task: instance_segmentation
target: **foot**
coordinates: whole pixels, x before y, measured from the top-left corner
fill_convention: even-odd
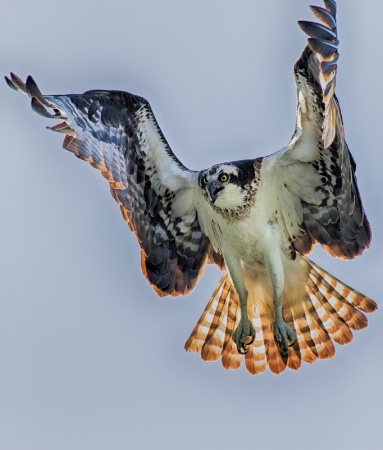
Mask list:
[[[254,328],[251,323],[248,319],[241,319],[237,327],[234,331],[232,337],[237,346],[238,353],[243,354],[247,353],[250,345],[254,342],[255,338],[255,332]]]
[[[297,336],[295,332],[281,319],[276,319],[273,325],[274,337],[280,352],[282,356],[287,356],[289,346],[292,346],[297,340]]]

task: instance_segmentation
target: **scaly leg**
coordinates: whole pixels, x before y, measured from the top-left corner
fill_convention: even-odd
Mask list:
[[[231,256],[226,256],[224,253],[225,263],[234,286],[238,295],[240,303],[241,317],[240,321],[233,333],[232,338],[237,345],[237,349],[240,354],[244,354],[248,351],[248,347],[255,341],[255,330],[248,317],[247,304],[248,293],[243,278],[243,271],[239,259]]]
[[[273,293],[274,319],[273,328],[275,340],[282,356],[286,356],[288,352],[288,347],[296,342],[297,338],[296,334],[285,322],[282,315],[282,297],[284,285],[284,273],[281,254],[280,235],[276,224],[269,224],[268,232],[270,245],[267,246],[268,251],[265,255],[265,264],[272,285]]]

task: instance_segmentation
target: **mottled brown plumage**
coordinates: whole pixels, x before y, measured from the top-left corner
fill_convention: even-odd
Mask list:
[[[264,157],[218,164],[200,171],[189,170],[174,155],[159,127],[149,104],[144,98],[122,91],[91,90],[82,94],[43,95],[30,76],[25,83],[13,73],[6,81],[10,87],[30,96],[33,110],[44,117],[60,120],[51,130],[65,134],[63,147],[98,170],[108,182],[112,196],[120,207],[123,217],[139,241],[142,272],[158,295],[185,295],[194,288],[207,263],[213,263],[226,272],[186,344],[187,351],[200,352],[202,359],[209,361],[220,359],[226,369],[237,369],[243,360],[250,374],[259,374],[268,367],[274,373],[299,369],[302,361],[331,358],[335,352],[334,342],[344,344],[352,341],[352,331],[364,328],[368,324],[364,312],[373,312],[377,306],[375,302],[343,284],[304,256],[318,243],[333,256],[349,260],[357,256],[370,246],[371,231],[362,203],[356,180],[356,165],[346,143],[339,103],[335,95],[337,67],[339,57],[335,0],[324,0],[325,8],[312,6],[312,10],[321,23],[299,22],[300,27],[309,35],[308,43],[294,67],[297,95],[296,126],[290,142],[278,152]]]

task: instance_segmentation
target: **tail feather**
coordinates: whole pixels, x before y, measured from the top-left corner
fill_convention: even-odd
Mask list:
[[[226,281],[219,290],[220,294],[218,302],[215,309],[215,313],[212,318],[208,332],[201,350],[201,358],[208,361],[218,360],[221,355],[223,348],[226,335],[226,326],[229,302],[227,301],[229,296],[231,285]]]
[[[223,352],[222,353],[222,364],[225,369],[238,369],[242,362],[242,355],[241,355],[237,352],[236,345],[232,339],[230,339]]]
[[[264,357],[260,358],[260,356],[257,352],[253,345],[249,347],[249,349],[244,358],[245,360],[245,364],[246,368],[250,374],[255,375],[259,374],[265,371],[265,370],[267,366],[267,361],[266,357]]]
[[[321,312],[322,321],[331,338],[336,342],[341,345],[351,342],[353,338],[352,331],[343,319],[331,305],[322,293],[318,290],[316,285],[309,278],[307,285],[310,297],[313,299],[315,308]]]
[[[335,355],[335,349],[331,339],[328,334],[311,300],[312,299],[307,298],[307,301],[303,303],[306,315],[308,325],[310,329],[310,334],[315,346],[316,351],[319,359],[328,359]]]
[[[364,314],[361,312],[343,296],[343,290],[338,281],[335,282],[339,289],[334,288],[334,282],[331,285],[319,272],[314,269],[310,271],[310,276],[314,281],[319,291],[325,296],[327,300],[335,310],[340,317],[345,321],[350,328],[357,330],[367,327],[368,321]],[[353,291],[351,296],[351,290],[346,289],[347,295],[348,296],[354,297],[359,294],[357,291]]]
[[[230,291],[230,296],[227,315],[226,326],[226,332],[222,355],[222,364],[224,368],[229,369],[237,369],[240,365],[242,361],[242,356],[237,352],[236,345],[231,337],[232,334],[237,324],[237,320],[239,317],[239,301],[236,293],[233,286]]]
[[[264,333],[262,327],[262,322],[259,314],[254,314],[251,318],[253,327],[254,327],[256,334],[255,339],[249,350],[245,355],[245,365],[247,369],[250,373],[254,375],[262,373],[266,369],[267,365],[266,348],[265,349]]]
[[[295,326],[296,331],[298,339],[298,343],[300,350],[302,360],[309,363],[313,363],[317,359],[318,355],[316,350],[314,341],[313,341],[311,336],[310,329],[307,323],[306,315],[303,309],[302,305],[296,305],[293,309],[293,314]]]
[[[287,367],[293,370],[298,370],[301,366],[301,361],[302,359],[300,346],[298,340],[294,344],[289,347],[287,363]],[[293,330],[299,337],[299,334],[294,320],[293,313],[291,308],[286,308],[285,311],[284,318],[286,322]]]
[[[378,307],[377,303],[368,297],[345,284],[335,277],[326,272],[326,271],[312,261],[310,259],[310,265],[312,269],[339,294],[342,296],[342,300],[350,303],[357,308],[367,313],[370,313],[376,310]]]
[[[214,333],[209,340],[206,340],[201,350],[201,356],[203,360],[208,361],[214,361],[220,358],[222,353],[224,339],[225,337],[225,324],[223,320],[218,328],[217,327]]]
[[[283,358],[279,351],[276,343],[274,337],[272,326],[272,321],[264,316],[261,315],[262,327],[263,333],[266,352],[266,356],[269,368],[271,372],[275,374],[279,374],[283,372],[286,367],[287,363],[287,358]]]
[[[347,324],[343,319],[320,292],[317,292],[317,296],[315,298],[320,305],[325,309],[328,314],[328,319],[322,323],[324,323],[329,334],[331,338],[338,344],[343,345],[351,342],[353,338],[353,335],[351,330]]]
[[[332,358],[335,353],[334,342],[342,345],[351,342],[353,337],[352,330],[358,330],[367,326],[367,319],[362,312],[373,312],[378,306],[374,301],[346,285],[303,256],[299,256],[302,278],[294,279],[294,283],[303,283],[303,289],[295,291],[301,293],[300,297],[296,298],[288,292],[283,296],[283,316],[286,323],[296,332],[298,339],[289,349],[287,356],[282,356],[274,339],[273,326],[274,314],[267,285],[255,285],[254,302],[249,304],[248,312],[256,333],[256,338],[245,355],[239,354],[231,336],[240,319],[239,299],[227,273],[224,274],[205,310],[185,345],[186,350],[201,353],[202,359],[211,361],[221,358],[223,367],[236,370],[244,359],[246,369],[253,375],[262,373],[268,365],[271,372],[279,375],[287,367],[293,370],[300,369],[302,360],[311,363],[318,359]]]
[[[196,352],[200,352],[205,342],[207,336],[219,302],[221,300],[222,296],[223,287],[226,281],[226,277],[222,277],[208,304],[205,309],[203,313],[192,332],[185,345],[188,351]]]

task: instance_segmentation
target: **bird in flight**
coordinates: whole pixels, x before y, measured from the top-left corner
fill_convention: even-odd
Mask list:
[[[200,171],[187,169],[171,150],[155,118],[148,101],[141,97],[122,91],[91,90],[82,94],[43,95],[30,75],[25,83],[13,73],[6,81],[10,87],[31,97],[33,110],[43,116],[61,121],[49,129],[65,134],[63,147],[99,170],[108,181],[111,193],[141,247],[141,267],[146,278],[159,296],[185,295],[193,290],[207,263],[216,264],[224,272],[220,282],[185,345],[186,350],[200,353],[204,360],[220,360],[226,369],[237,369],[243,361],[250,374],[262,373],[267,367],[274,373],[280,374],[285,368],[298,369],[303,361],[331,358],[335,354],[334,343],[345,344],[352,340],[352,331],[366,327],[367,320],[363,312],[372,312],[378,307],[374,301],[341,282],[305,256],[317,242],[334,257],[352,259],[369,247],[371,236],[370,226],[364,211],[355,175],[356,165],[345,141],[342,118],[335,90],[338,59],[338,44],[335,0],[324,0],[324,7],[310,6],[319,22],[299,21],[300,28],[310,37],[294,68],[297,91],[296,126],[290,142],[278,152],[260,158],[221,163]]]

